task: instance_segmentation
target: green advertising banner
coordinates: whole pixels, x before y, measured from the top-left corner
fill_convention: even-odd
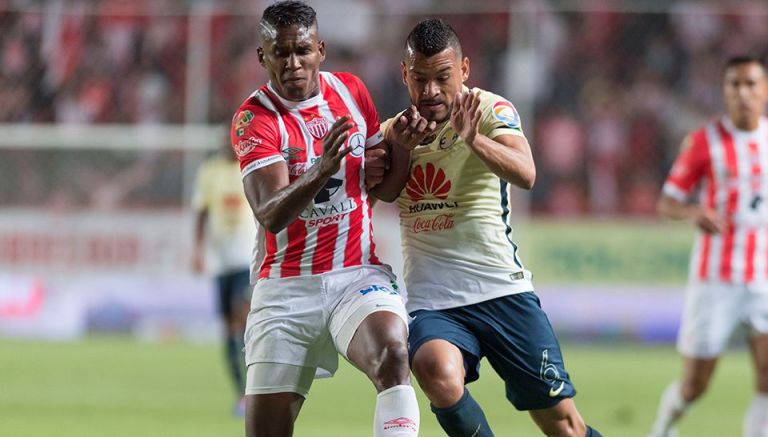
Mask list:
[[[519,253],[526,267],[532,271],[536,284],[561,283],[630,284],[682,284],[686,281],[689,255],[695,234],[693,226],[688,223],[673,223],[661,221],[608,221],[538,220],[534,217],[528,222],[517,227],[513,238],[520,246]]]

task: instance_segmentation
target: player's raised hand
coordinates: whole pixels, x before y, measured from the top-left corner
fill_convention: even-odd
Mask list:
[[[721,215],[717,213],[717,211],[707,208],[701,208],[696,216],[695,215],[694,221],[697,227],[704,232],[710,234],[719,234],[723,232],[726,225],[725,221]]]
[[[348,132],[354,125],[348,122],[352,116],[346,115],[336,120],[329,131],[323,139],[323,155],[318,163],[321,173],[327,175],[335,174],[340,169],[340,163],[344,156],[350,153],[352,149],[350,146],[342,147],[346,142],[349,136]]]
[[[411,105],[407,110],[400,115],[400,116],[385,133],[385,139],[388,144],[402,147],[408,150],[412,150],[417,146],[429,135],[435,131],[437,124],[433,121],[428,121],[426,118],[422,117],[415,106]]]
[[[365,180],[366,188],[369,189],[374,187],[383,181],[386,170],[389,168],[389,154],[383,143],[380,147],[373,148],[365,151],[365,161],[364,165],[365,171]]]
[[[451,126],[467,145],[472,145],[478,132],[479,123],[482,113],[479,108],[480,102],[479,96],[469,91],[466,92],[456,93],[451,111],[450,118]]]

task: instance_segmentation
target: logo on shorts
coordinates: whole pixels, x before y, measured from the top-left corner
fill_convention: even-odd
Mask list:
[[[524,273],[522,272],[514,272],[516,273],[511,273],[509,276],[512,281],[514,281],[524,279]]]
[[[565,382],[561,378],[560,374],[556,366],[548,361],[548,349],[545,349],[542,353],[542,358],[540,372],[540,379],[550,384],[549,397],[556,397],[562,392],[565,386]]]
[[[549,397],[555,397],[559,395],[562,391],[564,388],[564,383],[565,382],[561,381],[560,385],[557,389],[551,388],[550,387],[549,393]]]
[[[398,295],[399,293],[395,290],[393,290],[385,286],[379,285],[371,285],[363,289],[358,292],[364,296],[372,292],[383,292],[392,295]]]
[[[383,425],[383,430],[398,429],[408,429],[416,432],[418,427],[415,421],[409,418],[404,417],[401,417],[387,421]]]

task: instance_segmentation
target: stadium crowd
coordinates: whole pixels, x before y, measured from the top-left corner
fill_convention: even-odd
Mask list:
[[[506,71],[528,71],[536,75],[531,101],[533,112],[521,113],[540,169],[532,197],[533,212],[556,215],[653,215],[659,189],[684,133],[720,112],[720,65],[727,55],[748,51],[760,56],[768,31],[764,23],[768,6],[759,2],[711,2],[679,1],[664,9],[611,10],[600,1],[583,10],[553,10],[545,0],[529,0],[510,10],[491,1],[485,10],[450,8],[451,14],[442,16],[456,28],[468,52],[473,53],[471,84],[507,95],[515,102],[517,77],[507,81]],[[189,118],[187,105],[190,27],[201,12],[176,1],[58,1],[42,7],[16,2],[0,2],[0,123],[184,123]],[[352,71],[365,79],[383,117],[393,114],[407,103],[398,68],[402,35],[414,23],[437,9],[437,1],[423,0],[418,2],[371,0],[348,10],[351,16],[322,17],[333,43],[324,69]],[[252,18],[267,2],[209,2],[210,80],[203,123],[226,124],[254,84],[266,80],[256,60],[256,36]],[[110,153],[93,156],[8,149],[0,169],[11,181],[0,185],[0,203],[11,205],[62,203],[82,207],[96,202],[78,183],[58,174],[94,175],[94,162],[106,163],[106,178],[127,158]],[[181,173],[168,172],[178,163],[178,156],[151,154],[130,159],[127,183],[134,183],[133,195],[122,197],[127,206],[181,206]],[[534,67],[509,69],[510,30],[526,20],[537,23],[524,39],[535,56],[526,58]],[[369,27],[355,31],[353,21],[359,18]],[[336,11],[345,11],[343,2],[335,1]],[[338,28],[352,29],[348,38]],[[142,186],[142,178],[154,182]]]

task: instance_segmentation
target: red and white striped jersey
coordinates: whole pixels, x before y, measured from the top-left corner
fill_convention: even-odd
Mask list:
[[[699,203],[717,211],[727,222],[726,228],[721,234],[712,235],[701,232],[694,245],[690,268],[690,277],[695,280],[734,283],[768,282],[768,207],[766,203],[768,192],[768,120],[761,118],[758,129],[751,131],[737,130],[729,118],[725,117],[708,124],[688,136],[683,144],[683,149],[673,166],[663,188],[664,194],[684,202],[694,189],[698,189]]]
[[[364,182],[364,150],[383,141],[376,110],[367,89],[360,79],[351,74],[320,72],[320,93],[306,101],[295,102],[282,99],[270,84],[264,85],[252,94],[241,106],[233,119],[231,135],[233,148],[240,161],[241,172],[243,177],[260,168],[282,161],[287,165],[291,183],[307,171],[323,154],[322,140],[336,119],[349,114],[355,126],[349,131],[347,145],[353,149],[343,160],[339,171],[330,178],[324,187],[292,223],[275,235],[260,226],[260,243],[263,247],[263,257],[254,261],[253,272],[260,278],[277,278],[317,274],[354,266],[370,264],[381,264],[375,254],[371,218],[371,208]]]

